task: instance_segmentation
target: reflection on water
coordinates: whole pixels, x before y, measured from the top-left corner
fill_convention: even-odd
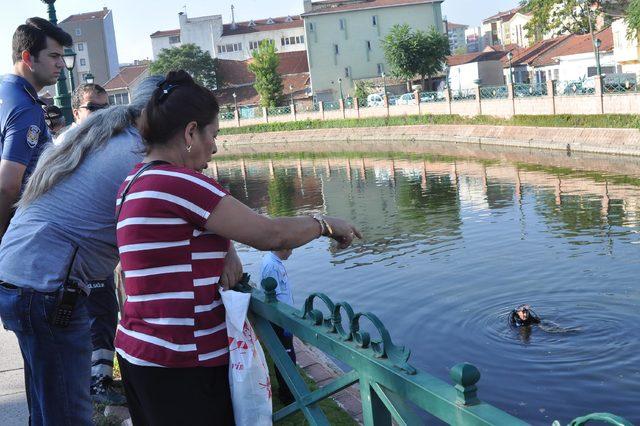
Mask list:
[[[234,196],[258,211],[279,216],[319,211],[355,222],[365,234],[365,239],[348,250],[335,252],[324,238],[296,251],[287,263],[298,307],[309,292],[323,291],[336,300],[349,300],[358,310],[371,310],[380,316],[391,331],[395,341],[412,348],[412,364],[449,382],[447,369],[461,361],[473,362],[481,371],[480,398],[533,423],[542,424],[557,418],[564,422],[589,412],[610,411],[640,422],[640,333],[636,327],[640,297],[638,286],[640,235],[640,190],[638,176],[574,171],[564,168],[510,162],[500,158],[482,159],[428,156],[303,156],[283,159],[218,159],[209,170]],[[507,326],[508,311],[522,303],[530,303],[544,320],[542,325],[528,330],[513,330]],[[248,271],[257,278],[261,253],[242,246],[241,255]]]

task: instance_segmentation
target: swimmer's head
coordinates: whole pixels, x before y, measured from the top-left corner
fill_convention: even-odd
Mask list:
[[[528,305],[522,305],[516,308],[516,313],[520,320],[522,321],[526,321],[529,319],[530,315],[530,306]]]
[[[534,324],[540,323],[540,319],[531,308],[530,305],[525,304],[519,306],[513,310],[510,316],[510,320],[513,325],[518,326],[526,326]]]

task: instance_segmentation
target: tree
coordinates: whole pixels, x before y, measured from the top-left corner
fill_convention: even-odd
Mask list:
[[[544,35],[550,33],[556,36],[566,34],[586,34],[590,32],[589,19],[588,13],[591,13],[592,25],[595,26],[597,17],[603,17],[605,25],[609,25],[613,16],[618,15],[627,8],[629,1],[627,0],[522,0],[523,11],[532,13],[532,19],[524,28],[538,39]]]
[[[456,48],[453,53],[455,55],[460,55],[468,53],[467,50],[468,49],[464,46],[460,46]]]
[[[640,28],[640,0],[630,0],[627,11],[626,21],[628,26],[628,33],[627,35],[629,38],[636,37]]]
[[[365,101],[370,93],[370,86],[367,82],[363,81],[359,81],[355,83],[355,97],[359,99],[365,99]]]
[[[275,48],[274,42],[265,41],[261,42],[258,48],[253,51],[253,58],[248,66],[248,70],[254,74],[256,78],[254,86],[260,97],[260,105],[264,107],[275,107],[282,98],[283,89],[282,80],[277,70],[280,60]]]
[[[421,77],[423,90],[426,90],[426,81],[443,69],[446,58],[450,53],[450,49],[448,37],[433,27],[427,32],[419,30],[412,31],[408,24],[401,25],[395,24],[387,36],[382,40],[382,44],[386,60],[390,64],[392,75],[409,81],[417,75]]]
[[[203,51],[196,44],[185,44],[181,46],[168,49],[162,49],[157,60],[151,63],[150,68],[151,74],[160,74],[164,75],[170,71],[183,69],[188,73],[200,84],[212,90],[222,85],[222,81],[218,73],[218,66],[217,60],[211,57],[208,53]]]

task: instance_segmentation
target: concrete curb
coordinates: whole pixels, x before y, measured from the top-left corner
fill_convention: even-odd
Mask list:
[[[348,143],[390,141],[417,142],[426,141],[505,146],[533,149],[554,150],[621,155],[640,156],[640,129],[579,128],[566,128],[511,126],[463,125],[414,125],[412,126],[392,126],[388,127],[316,129],[281,132],[270,132],[251,134],[223,135],[218,138],[220,155],[251,151],[260,152],[273,152],[277,146],[304,143],[306,149],[312,151],[326,143],[340,141]]]

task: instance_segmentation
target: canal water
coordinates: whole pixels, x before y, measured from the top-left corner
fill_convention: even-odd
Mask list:
[[[349,301],[356,311],[371,311],[380,316],[395,342],[412,348],[411,365],[449,382],[449,368],[465,360],[480,368],[479,398],[534,424],[549,424],[556,419],[565,424],[577,416],[593,412],[611,412],[640,423],[640,285],[640,170],[635,159],[593,157],[551,153],[536,154],[520,151],[466,151],[450,154],[437,144],[417,154],[369,153],[326,153],[226,157],[216,159],[208,170],[236,197],[258,211],[276,216],[319,212],[352,220],[364,232],[365,239],[346,251],[335,251],[327,239],[319,239],[296,251],[286,263],[294,290],[295,304],[299,309],[308,293],[322,291],[336,301]],[[519,332],[508,327],[507,316],[512,307],[527,302],[548,324]],[[261,253],[246,247],[239,247],[247,271],[258,280]]]

